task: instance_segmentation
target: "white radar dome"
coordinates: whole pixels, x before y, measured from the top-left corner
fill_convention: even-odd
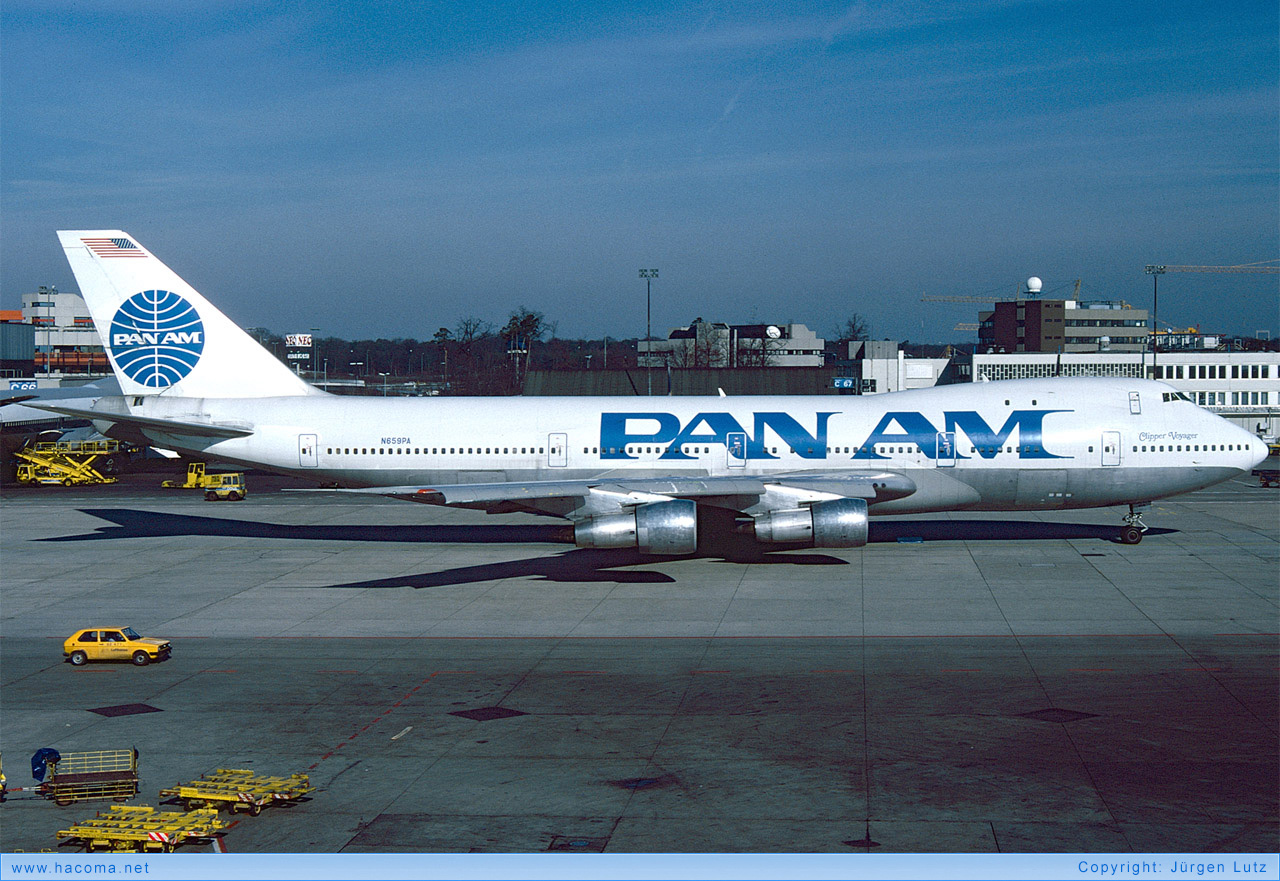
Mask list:
[[[1042,280],[1038,277],[1033,276],[1027,279],[1026,286],[1028,293],[1040,293],[1042,289]]]

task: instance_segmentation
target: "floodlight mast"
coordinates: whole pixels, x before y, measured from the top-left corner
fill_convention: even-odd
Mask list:
[[[646,368],[647,390],[648,396],[652,396],[651,365],[652,356],[651,345],[651,280],[658,277],[658,269],[643,269],[639,269],[639,277],[646,280]]]

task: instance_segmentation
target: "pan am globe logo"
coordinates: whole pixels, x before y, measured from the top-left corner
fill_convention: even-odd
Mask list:
[[[122,304],[114,317],[110,330],[110,351],[119,369],[130,379],[147,388],[167,388],[187,376],[199,361],[204,345],[204,327],[199,315],[191,304],[174,292],[162,290],[147,290],[135,294]]]

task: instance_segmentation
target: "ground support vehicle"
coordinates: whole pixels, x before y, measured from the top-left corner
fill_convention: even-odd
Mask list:
[[[172,651],[170,640],[161,638],[144,638],[130,627],[95,627],[77,631],[64,641],[63,656],[74,666],[81,666],[89,661],[129,661],[138,666],[145,666],[153,661],[166,660]]]
[[[1266,487],[1280,486],[1280,443],[1268,443],[1268,456],[1251,473],[1259,477],[1261,486]]]
[[[48,761],[48,778],[38,787],[41,793],[63,806],[79,801],[110,798],[121,802],[133,797],[138,793],[137,751],[133,749],[60,754],[60,758]]]
[[[286,777],[258,775],[253,770],[217,769],[189,783],[159,791],[160,798],[177,798],[187,811],[210,807],[231,812],[243,811],[255,816],[266,806],[273,805],[293,804],[316,789],[309,782],[308,774],[296,774]]]
[[[94,817],[57,832],[61,844],[78,843],[87,851],[134,852],[172,852],[183,844],[207,842],[225,824],[217,818],[217,811],[210,809],[187,812],[161,811],[149,806],[111,806],[107,812],[98,812]]]
[[[181,483],[171,480],[164,481],[161,487],[204,490],[206,500],[212,501],[220,499],[234,501],[242,500],[247,494],[246,485],[243,472],[208,473],[204,462],[193,462],[188,465],[185,481]]]
[[[18,464],[17,479],[23,483],[73,485],[114,483],[116,479],[105,475],[96,466],[103,457],[112,457],[118,453],[121,445],[115,440],[76,442],[42,442],[29,444],[14,454],[24,462]]]

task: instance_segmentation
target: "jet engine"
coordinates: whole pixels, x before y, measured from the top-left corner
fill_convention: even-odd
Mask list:
[[[697,505],[691,500],[671,500],[640,505],[630,512],[596,516],[578,521],[574,526],[575,545],[584,548],[637,548],[643,553],[667,555],[693,554],[697,545]]]
[[[754,534],[759,541],[770,543],[789,542],[806,542],[820,548],[864,547],[868,539],[868,509],[866,500],[845,498],[819,502],[803,508],[778,510],[754,517]]]

